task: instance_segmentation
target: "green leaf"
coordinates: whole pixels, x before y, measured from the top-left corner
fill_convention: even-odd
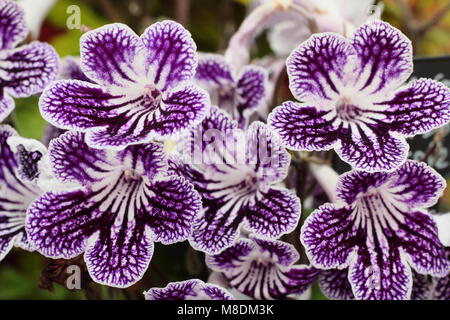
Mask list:
[[[21,136],[28,138],[32,138],[37,140],[41,140],[47,123],[42,117],[39,110],[38,104],[39,98],[35,96],[30,97],[21,99],[15,99],[16,106],[13,112],[13,118],[15,126]]]

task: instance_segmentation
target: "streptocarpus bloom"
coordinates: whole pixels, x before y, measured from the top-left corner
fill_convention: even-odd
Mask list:
[[[29,205],[42,192],[38,186],[33,181],[22,175],[25,172],[35,176],[37,170],[33,169],[38,161],[30,161],[23,149],[18,153],[13,152],[8,143],[8,139],[12,137],[18,137],[17,132],[9,126],[0,126],[0,228],[0,260],[3,259],[13,246],[17,246],[29,251],[35,250],[30,244],[25,229],[26,212]],[[35,157],[40,158],[40,156],[35,153]],[[27,163],[31,165],[23,165]]]
[[[247,66],[242,69],[237,77],[234,76],[231,68],[222,55],[214,54],[204,54],[200,56],[195,78],[200,85],[209,92],[212,104],[218,106],[229,113],[238,123],[241,128],[245,127],[248,123],[248,119],[258,108],[265,98],[266,90],[267,75],[264,69],[256,66]]]
[[[295,97],[303,103],[286,102],[271,113],[268,122],[275,131],[279,133],[287,147],[297,150],[326,150],[334,148],[342,159],[358,169],[370,172],[383,171],[392,171],[406,160],[409,147],[403,136],[411,136],[429,131],[445,124],[450,120],[450,90],[441,83],[427,79],[420,79],[412,82],[405,87],[397,89],[410,75],[413,69],[411,43],[401,32],[385,22],[376,21],[359,27],[350,40],[335,34],[321,34],[315,35],[298,47],[287,60],[290,88]]]
[[[80,44],[81,71],[94,83],[76,80],[63,80],[55,82],[46,89],[40,99],[41,113],[50,123],[60,128],[85,132],[88,145],[98,148],[122,148],[131,144],[144,143],[156,138],[164,138],[178,134],[200,122],[209,108],[208,94],[191,83],[197,65],[196,46],[187,30],[175,22],[164,21],[153,24],[139,37],[128,26],[121,24],[111,24],[88,32],[81,37]]]
[[[240,227],[260,235],[275,238],[293,230],[297,224],[300,214],[300,201],[294,193],[282,187],[276,185],[286,177],[290,161],[290,157],[276,135],[260,122],[253,122],[245,132],[237,128],[237,123],[232,120],[222,111],[213,107],[210,113],[192,133],[183,151],[185,157],[173,155],[170,162],[172,172],[185,177],[192,182],[202,197],[203,211],[195,220],[190,241],[194,248],[211,254],[215,254],[232,245],[239,233]],[[189,153],[193,157],[189,159],[185,158]]]
[[[411,294],[412,280],[412,269],[421,274],[428,274],[436,276],[444,276],[449,270],[449,265],[444,248],[439,239],[437,228],[432,216],[423,209],[435,205],[445,186],[445,181],[432,169],[425,164],[413,161],[407,161],[395,171],[388,173],[369,173],[361,171],[352,171],[341,176],[337,189],[337,196],[343,203],[322,205],[309,216],[302,227],[301,240],[313,266],[323,269],[340,269],[349,268],[348,275],[356,299],[409,299]]]
[[[301,265],[293,265],[299,258],[298,253],[292,245],[281,241],[264,239],[250,234],[249,239],[241,239],[218,255],[207,256],[206,261],[207,265],[215,271],[221,272],[228,281],[229,286],[243,294],[252,298],[265,300],[295,298],[301,296],[310,286],[317,277],[320,271],[312,267]]]
[[[55,176],[65,182],[79,183],[80,187],[75,190],[48,192],[39,197],[28,209],[27,230],[31,241],[39,252],[51,258],[72,258],[84,252],[84,258],[91,277],[99,283],[117,287],[127,287],[139,280],[146,270],[151,259],[155,241],[167,244],[185,240],[190,234],[192,220],[201,208],[200,196],[193,189],[192,185],[183,178],[166,174],[167,166],[162,145],[155,143],[131,146],[119,151],[92,149],[85,144],[83,133],[68,132],[51,141],[49,149],[49,156]]]
[[[4,120],[11,112],[14,108],[14,101],[12,97],[20,98],[25,97],[41,92],[45,86],[56,78],[58,67],[58,57],[54,49],[48,44],[35,41],[25,45],[15,48],[17,44],[24,40],[28,32],[24,18],[24,14],[21,8],[15,2],[8,0],[0,0],[0,19],[2,22],[0,25],[0,86],[1,90],[0,97],[0,121]]]
[[[153,288],[144,293],[146,300],[234,300],[234,297],[224,289],[215,285],[207,283],[205,284],[203,281],[196,279],[186,281],[169,283],[165,288]]]

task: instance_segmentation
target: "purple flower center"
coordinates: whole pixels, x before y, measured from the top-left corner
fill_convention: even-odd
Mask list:
[[[161,92],[156,86],[152,84],[147,84],[149,85],[145,85],[143,93],[143,100],[145,104],[145,106],[151,110],[153,110],[157,108],[162,100],[162,96]]]
[[[349,121],[354,120],[362,114],[361,110],[356,106],[352,104],[349,97],[343,97],[337,102],[336,109],[336,114],[338,118],[345,121]]]

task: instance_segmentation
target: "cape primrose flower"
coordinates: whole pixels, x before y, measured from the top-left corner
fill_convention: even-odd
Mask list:
[[[411,42],[398,30],[384,22],[375,21],[359,27],[350,40],[335,34],[323,34],[313,35],[310,39],[299,46],[288,58],[287,63],[291,92],[303,103],[286,102],[271,113],[268,121],[272,128],[280,134],[287,147],[297,150],[325,150],[334,148],[342,159],[358,169],[369,172],[394,170],[406,160],[409,148],[403,136],[411,136],[429,131],[445,124],[450,120],[450,90],[441,83],[426,79],[419,79],[401,88],[397,89],[410,75],[413,69]]]
[[[172,172],[185,177],[192,182],[202,197],[203,211],[194,221],[191,244],[196,249],[212,254],[218,253],[231,245],[238,236],[240,227],[261,235],[276,238],[295,229],[300,215],[300,201],[294,193],[282,187],[276,185],[286,177],[290,161],[290,157],[276,135],[260,122],[253,122],[246,132],[236,128],[238,124],[233,121],[222,111],[214,107],[202,123],[192,133],[183,150],[185,157],[173,155],[170,162]],[[186,154],[191,154],[192,158],[186,159]]]
[[[190,83],[194,75],[197,63],[196,46],[187,30],[175,22],[164,21],[153,24],[139,38],[128,26],[121,24],[111,24],[89,32],[83,35],[80,41],[80,58],[81,70],[93,83],[76,80],[61,80],[54,83],[45,90],[40,100],[40,106],[43,117],[55,126],[65,129],[85,132],[88,145],[98,148],[122,148],[131,144],[144,143],[156,138],[164,138],[177,134],[201,121],[209,108],[209,100],[206,92]]]
[[[312,267],[301,265],[292,265],[299,259],[299,255],[293,246],[283,241],[264,239],[250,234],[249,239],[241,239],[218,255],[207,256],[206,261],[207,265],[212,269],[216,271],[221,272],[228,281],[230,287],[251,298],[264,300],[294,298],[302,295],[317,277],[320,271]]]
[[[38,165],[45,154],[44,150],[38,150],[28,151],[26,147],[21,143],[23,138],[19,137],[16,131],[8,126],[4,125],[0,127],[0,231],[0,260],[2,260],[11,249],[16,246],[29,251],[34,251],[33,247],[28,240],[28,238],[25,228],[26,213],[30,203],[34,200],[43,192],[36,180],[41,173]]]
[[[205,284],[203,281],[196,279],[186,281],[169,283],[165,288],[153,288],[144,293],[146,300],[236,300],[231,294],[221,287],[207,283]]]
[[[58,69],[58,57],[54,49],[49,44],[34,41],[29,44],[15,48],[17,44],[24,40],[28,33],[24,17],[23,11],[15,2],[8,0],[0,0],[0,19],[2,22],[0,25],[0,81],[1,85],[0,102],[0,121],[4,120],[11,112],[14,108],[14,101],[12,97],[20,98],[25,97],[41,92],[45,86],[56,78]]]
[[[313,266],[323,269],[340,269],[349,268],[348,275],[356,299],[409,299],[411,294],[412,281],[412,269],[421,274],[428,274],[440,277],[446,275],[449,270],[449,264],[444,248],[439,239],[437,228],[432,216],[423,209],[435,205],[445,186],[445,181],[432,169],[423,163],[408,160],[394,172],[370,173],[355,170],[341,176],[337,189],[337,197],[343,202],[338,204],[324,204],[313,212],[307,219],[301,229],[301,240]]]
[[[51,258],[71,258],[83,253],[91,277],[99,283],[117,287],[127,287],[139,280],[146,270],[151,259],[155,241],[167,244],[185,240],[190,234],[191,222],[201,208],[201,199],[191,184],[181,177],[166,175],[167,164],[161,144],[153,143],[131,146],[119,151],[91,149],[84,141],[84,133],[70,131],[51,141],[49,149],[49,156],[55,176],[65,182],[79,183],[80,187],[74,190],[49,192],[45,193],[32,203],[28,211],[27,230],[31,241],[39,252]]]
[[[204,54],[200,56],[195,78],[200,86],[207,90],[210,94],[212,104],[218,106],[229,113],[238,122],[240,127],[245,127],[248,123],[248,118],[256,111],[264,100],[267,88],[267,72],[262,68],[255,66],[247,66],[242,69],[237,77],[234,77],[231,68],[222,55],[214,54]]]

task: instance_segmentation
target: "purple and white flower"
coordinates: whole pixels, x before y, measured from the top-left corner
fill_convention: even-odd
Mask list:
[[[233,300],[235,299],[231,294],[221,287],[201,281],[197,279],[194,279],[185,281],[169,283],[165,288],[152,288],[144,293],[146,300]]]
[[[425,164],[413,161],[407,161],[394,172],[370,173],[359,171],[352,171],[341,176],[337,189],[337,196],[343,203],[322,205],[309,216],[302,227],[301,240],[313,266],[323,269],[348,269],[348,277],[354,294],[357,299],[410,299],[412,283],[412,269],[419,273],[443,277],[449,270],[449,264],[444,248],[439,239],[437,228],[432,216],[425,209],[435,204],[445,187],[445,181],[432,169]]]
[[[286,146],[295,150],[327,150],[333,148],[343,160],[358,169],[370,172],[396,170],[406,159],[409,147],[404,137],[424,133],[447,123],[450,119],[450,90],[441,83],[427,79],[419,79],[401,88],[397,89],[410,75],[413,69],[411,42],[398,30],[384,22],[377,21],[358,27],[351,40],[335,34],[322,34],[314,35],[295,50],[287,60],[290,88],[295,97],[303,103],[286,102],[271,113],[268,122],[275,131],[279,133]]]
[[[28,251],[34,251],[33,247],[30,243],[25,229],[25,225],[27,209],[32,201],[36,199],[42,191],[35,182],[35,179],[39,174],[38,164],[44,154],[38,151],[28,152],[22,144],[18,144],[15,148],[11,148],[9,143],[12,138],[19,138],[17,132],[9,126],[0,126],[0,234],[0,259],[1,261],[14,246],[19,247]]]
[[[195,78],[201,87],[207,90],[210,95],[212,105],[216,105],[230,114],[234,120],[238,122],[240,127],[243,128],[247,126],[250,116],[257,110],[264,100],[267,88],[267,74],[265,70],[256,66],[247,66],[242,68],[238,77],[234,76],[230,66],[222,55],[214,54],[204,54],[200,56]]]
[[[27,230],[30,240],[39,252],[48,257],[69,259],[83,253],[91,277],[99,283],[117,287],[128,287],[140,279],[146,270],[153,254],[154,242],[169,244],[186,240],[190,234],[192,221],[201,208],[201,199],[190,183],[181,177],[166,175],[167,164],[161,144],[155,143],[131,146],[119,151],[91,149],[85,142],[84,133],[68,132],[51,141],[49,149],[49,158],[55,175],[60,181],[79,184],[78,188],[68,191],[55,191],[43,193],[28,209]]]
[[[0,25],[0,86],[1,90],[0,97],[0,121],[2,121],[11,113],[14,108],[14,101],[12,97],[17,98],[27,97],[42,91],[44,87],[56,78],[58,69],[58,57],[55,51],[50,45],[36,41],[30,43],[16,48],[17,45],[24,40],[28,33],[24,17],[23,11],[16,2],[8,0],[0,0],[0,19],[2,22]]]
[[[97,148],[112,148],[123,149],[126,145],[144,143],[154,139],[161,139],[176,135],[200,122],[206,114],[209,107],[208,93],[190,83],[194,76],[197,64],[196,46],[188,31],[177,23],[170,21],[162,21],[148,27],[140,38],[130,28],[122,24],[112,24],[90,31],[83,35],[80,41],[81,70],[94,83],[77,80],[63,80],[55,82],[45,90],[40,100],[40,106],[43,117],[55,126],[65,129],[85,132],[87,144]]]
[[[317,277],[320,271],[312,267],[301,265],[293,265],[299,258],[298,253],[292,245],[281,241],[265,239],[251,234],[248,239],[240,239],[232,246],[226,249],[221,254],[207,256],[206,261],[207,265],[213,270],[221,273],[228,282],[228,286],[249,297],[260,300],[265,300],[295,298],[300,297],[310,286]]]
[[[184,156],[172,155],[170,165],[172,172],[185,177],[192,182],[202,198],[203,210],[194,222],[192,235],[190,240],[193,247],[210,254],[216,254],[228,247],[237,239],[241,227],[251,232],[271,238],[276,238],[293,230],[298,222],[300,214],[300,201],[292,191],[278,185],[286,176],[290,161],[290,157],[278,137],[261,122],[253,122],[246,132],[237,128],[237,123],[229,118],[223,111],[213,107],[210,113],[205,119],[191,134],[183,149]]]

